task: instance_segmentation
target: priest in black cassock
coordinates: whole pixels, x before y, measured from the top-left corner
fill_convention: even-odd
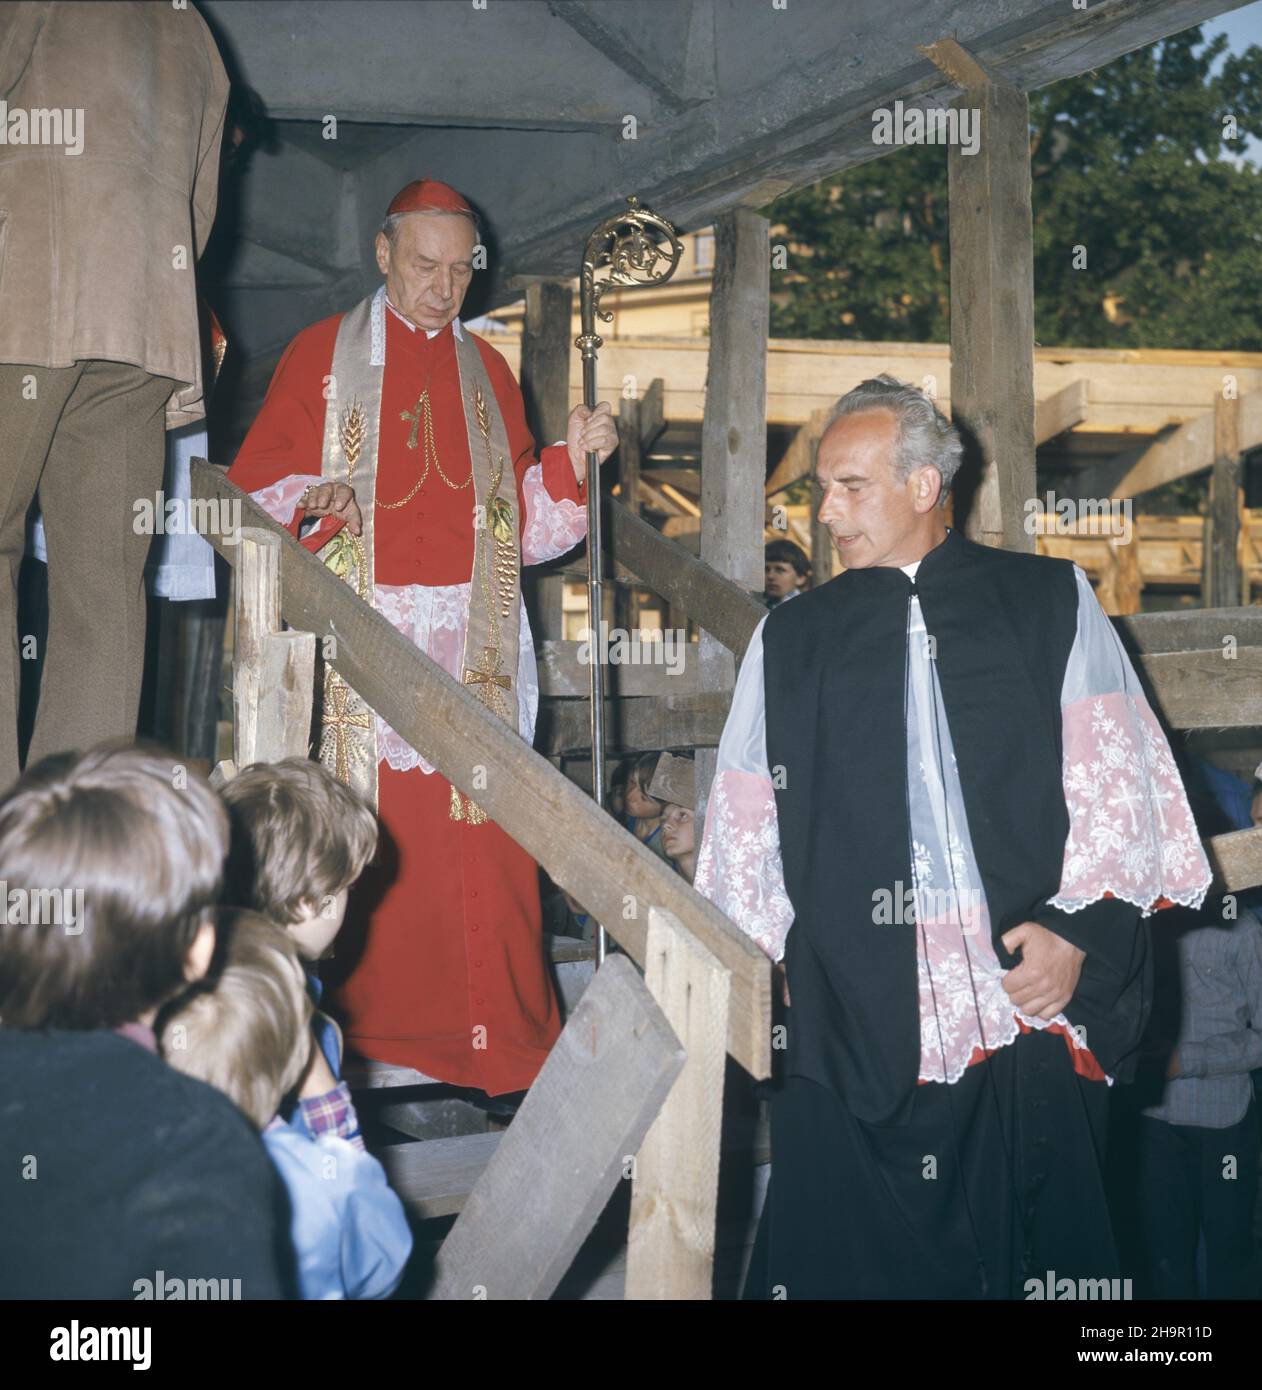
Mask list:
[[[748,645],[720,748],[695,885],[784,967],[788,1031],[783,1083],[772,1102],[772,1176],[746,1292],[752,1298],[1017,1298],[1042,1295],[1047,1279],[1111,1279],[1119,1275],[1101,1168],[1109,1086],[1131,1076],[1151,997],[1147,916],[1165,904],[1199,905],[1211,878],[1169,746],[1083,571],[1067,561],[982,547],[946,526],[943,505],[962,453],[958,433],[919,390],[882,375],[845,395],[818,449],[821,513],[846,568],[842,574],[768,614]]]

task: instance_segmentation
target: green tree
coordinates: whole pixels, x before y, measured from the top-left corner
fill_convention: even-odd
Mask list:
[[[1228,45],[1224,36],[1207,43],[1196,28],[1030,95],[1036,337],[1040,343],[1066,346],[1262,350],[1262,172],[1240,158],[1247,136],[1262,136],[1262,47],[1226,55],[1217,74],[1212,71]],[[949,244],[945,148],[923,146],[900,149],[776,201],[766,210],[789,252],[787,269],[773,275],[772,332],[777,336],[913,341],[949,340]]]

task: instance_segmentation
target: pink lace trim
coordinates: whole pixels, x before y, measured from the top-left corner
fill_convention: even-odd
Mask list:
[[[288,475],[274,483],[250,494],[254,501],[261,507],[279,524],[287,527],[292,521],[299,499],[307,488],[324,480],[318,475]]]
[[[794,913],[784,884],[773,785],[768,777],[750,772],[722,771],[714,779],[701,850],[698,857],[694,886],[774,960],[781,960]]]
[[[1124,899],[1148,915],[1162,902],[1199,907],[1212,879],[1172,752],[1147,701],[1118,691],[1079,700],[1064,709],[1064,789],[1070,820],[1060,888],[1050,904],[1070,913],[1108,896]]]
[[[522,503],[526,520],[522,536],[522,565],[532,565],[549,561],[566,553],[584,540],[586,533],[586,509],[571,499],[555,500],[549,493],[544,482],[542,464],[536,463],[527,469],[522,479]]]

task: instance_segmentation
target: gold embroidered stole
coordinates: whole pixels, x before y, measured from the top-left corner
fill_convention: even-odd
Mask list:
[[[519,516],[516,478],[505,427],[480,353],[471,336],[454,337],[473,478],[474,555],[462,673],[463,683],[491,710],[516,729],[520,590]],[[385,360],[385,287],[347,313],[339,326],[328,385],[321,476],[353,486],[363,519],[363,535],[351,538],[344,528],[319,553],[320,558],[371,604],[374,596],[373,539],[382,385]],[[376,807],[378,752],[373,711],[335,671],[326,666],[320,760]],[[481,824],[486,813],[452,788],[452,818]]]
[[[476,499],[474,511],[474,554],[462,672],[463,681],[487,708],[516,730],[518,703],[517,681],[520,632],[519,502],[514,464],[505,427],[482,357],[471,335],[455,339]],[[486,812],[452,788],[450,812],[453,819],[482,823]]]
[[[330,376],[325,384],[326,411],[321,470],[323,478],[352,486],[363,522],[361,536],[353,538],[345,527],[318,552],[320,560],[353,587],[360,598],[371,604],[374,596],[374,523],[379,421],[384,360],[384,290],[360,302],[343,317],[336,337]],[[326,661],[319,758],[341,780],[347,783],[375,809],[377,802],[377,740],[373,710]]]

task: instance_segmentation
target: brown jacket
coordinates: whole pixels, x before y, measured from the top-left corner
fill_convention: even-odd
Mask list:
[[[168,429],[204,415],[194,267],[212,227],[228,80],[210,32],[192,4],[178,10],[167,0],[116,0],[102,4],[25,0],[0,10],[0,160],[0,362],[62,368],[87,358],[127,362],[180,383],[166,408]],[[41,125],[45,143],[18,143],[28,122],[32,133]]]

